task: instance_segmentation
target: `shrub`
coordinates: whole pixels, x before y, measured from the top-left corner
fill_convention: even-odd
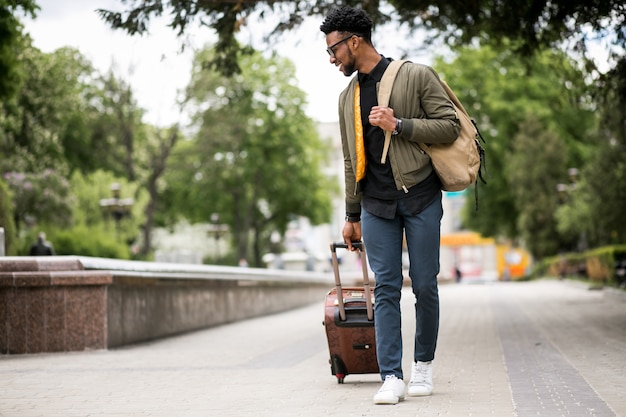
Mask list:
[[[621,286],[626,283],[626,245],[614,245],[602,247],[579,253],[574,253],[556,256],[544,259],[535,265],[533,272],[534,277],[542,276],[579,277],[591,280],[592,281]]]
[[[68,255],[87,256],[122,259],[130,259],[130,251],[126,244],[118,240],[115,233],[100,227],[89,227],[82,225],[69,229],[52,231],[48,234],[48,238],[53,244],[56,251],[57,255]]]
[[[5,255],[13,255],[17,253],[15,238],[16,238],[16,232],[13,217],[13,211],[12,196],[10,191],[6,184],[3,180],[0,180],[0,227],[4,228],[4,233]]]

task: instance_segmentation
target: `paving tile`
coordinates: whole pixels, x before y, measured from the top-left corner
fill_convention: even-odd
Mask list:
[[[434,370],[435,393],[428,397],[410,397],[393,407],[372,405],[372,397],[381,382],[377,374],[347,375],[344,384],[338,384],[328,365],[328,348],[323,325],[323,301],[288,312],[243,321],[153,342],[114,349],[78,352],[13,355],[0,355],[0,417],[88,417],[140,416],[171,417],[232,417],[408,416],[431,417],[565,415],[626,416],[626,305],[623,298],[562,281],[543,280],[523,283],[501,283],[489,285],[447,284],[440,287],[441,309],[440,335]],[[406,288],[403,294],[404,370],[409,375],[411,363],[412,295]]]

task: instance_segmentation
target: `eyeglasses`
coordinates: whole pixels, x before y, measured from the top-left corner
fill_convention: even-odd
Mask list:
[[[333,49],[340,44],[348,40],[354,36],[356,35],[354,34],[352,34],[340,40],[332,45],[327,47],[326,50],[329,55],[334,58],[335,57],[335,53]]]

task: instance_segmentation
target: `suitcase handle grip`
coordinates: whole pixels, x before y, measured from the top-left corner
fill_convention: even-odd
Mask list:
[[[331,251],[335,252],[337,248],[347,249],[348,247],[347,243],[341,242],[333,242],[331,245]],[[353,241],[352,243],[351,241],[352,247],[353,247],[361,251],[363,250],[363,245],[361,241]]]

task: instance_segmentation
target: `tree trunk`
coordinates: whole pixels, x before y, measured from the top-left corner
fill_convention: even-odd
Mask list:
[[[147,181],[146,187],[148,190],[150,197],[145,213],[146,219],[143,229],[143,244],[140,253],[145,256],[152,250],[152,232],[154,225],[154,218],[158,202],[158,193],[157,182],[164,172],[166,167],[167,160],[179,137],[179,131],[177,125],[171,128],[168,140],[160,140],[158,151],[151,159],[151,165],[152,171]]]

